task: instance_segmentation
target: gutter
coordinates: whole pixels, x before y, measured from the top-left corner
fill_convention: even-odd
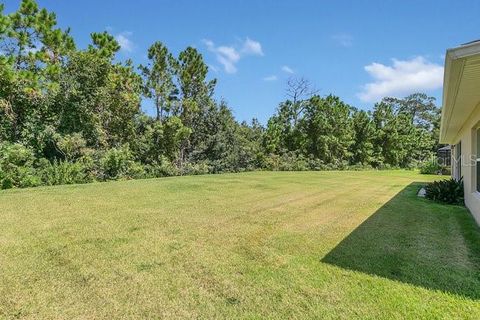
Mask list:
[[[455,48],[447,49],[447,56],[449,56],[454,60],[470,56],[475,55],[480,53],[480,40],[475,41],[471,42],[468,43]]]

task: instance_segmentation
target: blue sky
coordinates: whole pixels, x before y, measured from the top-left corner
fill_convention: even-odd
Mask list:
[[[70,26],[79,47],[85,47],[89,42],[89,32],[109,30],[123,46],[118,59],[132,58],[136,64],[145,63],[147,46],[160,39],[175,55],[187,46],[194,46],[203,54],[210,68],[210,77],[219,79],[215,97],[226,99],[238,120],[248,120],[255,116],[264,124],[285,96],[285,83],[289,76],[302,76],[310,80],[322,95],[333,93],[352,105],[364,109],[370,109],[382,95],[403,96],[416,91],[426,92],[438,98],[440,104],[445,49],[480,38],[480,1],[290,1],[276,0],[252,1],[176,0],[94,1],[38,0],[40,6],[56,12],[60,27]],[[19,1],[6,0],[6,13],[18,8]]]

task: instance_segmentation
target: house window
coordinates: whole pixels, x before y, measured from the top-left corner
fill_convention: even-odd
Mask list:
[[[455,171],[456,169],[455,176],[458,181],[462,176],[462,171],[461,173],[462,165],[462,161],[461,144],[461,140],[459,143],[455,145],[455,147],[454,151],[455,151],[454,155],[455,159],[454,157]]]

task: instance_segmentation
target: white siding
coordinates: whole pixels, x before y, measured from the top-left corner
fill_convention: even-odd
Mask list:
[[[476,189],[476,171],[475,160],[477,151],[476,144],[476,129],[480,124],[480,107],[478,104],[473,113],[468,118],[464,124],[457,138],[455,143],[462,142],[461,150],[462,154],[461,168],[461,172],[464,181],[465,195],[465,201],[466,205],[469,209],[479,225],[480,225],[480,194]],[[453,170],[451,175],[455,178],[459,178],[456,175],[457,170]]]

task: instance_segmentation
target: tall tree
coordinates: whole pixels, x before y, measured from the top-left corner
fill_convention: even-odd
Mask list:
[[[105,32],[99,33],[95,32],[90,34],[93,43],[89,45],[88,50],[104,58],[113,59],[114,55],[120,50],[120,45],[116,40],[113,35],[109,34],[106,30]]]
[[[76,48],[68,29],[64,31],[55,27],[57,22],[55,14],[39,8],[36,2],[32,0],[22,0],[18,11],[5,15],[0,9],[0,66],[1,79],[0,100],[0,133],[4,139],[12,141],[20,141],[28,145],[35,145],[37,149],[42,147],[41,134],[55,117],[55,109],[50,98],[58,93],[58,80],[67,56]]]
[[[148,50],[148,58],[150,61],[147,66],[140,66],[140,69],[144,78],[144,92],[147,97],[153,99],[156,109],[156,117],[159,121],[163,120],[164,112],[169,112],[173,102],[177,100],[178,91],[175,85],[173,77],[177,63],[172,55],[168,50],[161,42],[157,41]]]
[[[202,55],[195,48],[189,47],[179,54],[177,68],[178,80],[180,88],[180,101],[174,108],[173,113],[179,116],[183,124],[187,127],[192,129],[193,134],[182,143],[180,154],[180,164],[186,161],[188,155],[195,146],[202,141],[196,138],[196,133],[201,130],[201,123],[204,122],[200,118],[208,109],[212,108],[212,97],[216,83],[215,79],[208,81],[207,78],[208,68],[203,59]]]
[[[116,147],[129,142],[134,136],[135,128],[134,119],[140,112],[141,90],[141,77],[135,72],[131,60],[124,63],[113,63],[115,53],[119,50],[119,46],[114,37],[107,33],[91,33],[92,43],[88,49],[71,54],[63,69],[60,79],[60,94],[56,96],[55,102],[57,106],[58,122],[57,126],[59,134],[81,133],[90,147],[101,148]]]
[[[373,163],[374,150],[375,128],[374,124],[370,116],[366,111],[362,110],[356,110],[353,114],[352,119],[353,143],[350,147],[350,151],[352,155],[351,162],[353,164],[358,164],[369,165]]]
[[[290,106],[290,111],[293,123],[294,128],[297,124],[298,120],[305,108],[306,102],[312,97],[317,94],[318,94],[318,90],[314,89],[310,81],[302,77],[298,78],[294,77],[290,77],[287,81],[286,95],[288,100],[291,101]]]
[[[302,124],[307,140],[307,149],[310,154],[326,163],[335,163],[340,164],[346,161],[350,158],[350,147],[353,142],[353,136],[351,126],[350,116],[352,108],[343,102],[336,96],[330,95],[324,98],[316,96],[310,99],[306,107],[305,116],[302,120]]]
[[[405,113],[410,116],[412,122],[415,126],[427,129],[428,130],[432,129],[433,124],[439,116],[439,108],[435,104],[435,98],[422,93],[415,93],[403,98],[397,98],[387,97],[383,99],[384,103],[391,105],[396,113]]]
[[[438,140],[440,121],[440,114],[441,110],[435,104],[435,98],[422,93],[415,93],[403,98],[385,98],[381,101],[390,106],[398,118],[401,114],[409,119],[411,124],[414,128],[415,133],[411,138],[416,144],[409,156],[417,160],[428,158],[428,157],[439,148]]]

